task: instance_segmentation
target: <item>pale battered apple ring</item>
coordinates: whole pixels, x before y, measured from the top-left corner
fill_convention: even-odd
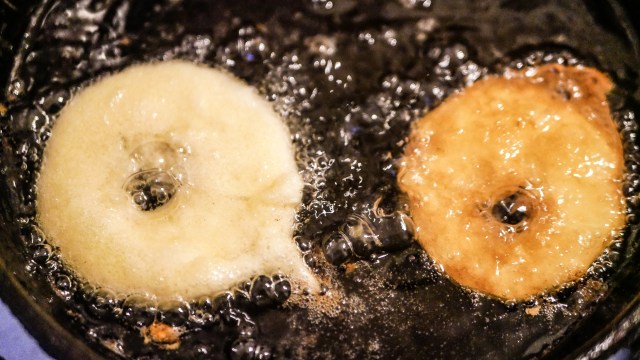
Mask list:
[[[103,79],[79,92],[57,119],[46,147],[37,192],[38,221],[51,242],[59,248],[63,261],[85,280],[123,295],[143,293],[161,300],[179,298],[187,300],[225,290],[256,275],[282,273],[302,288],[317,289],[317,281],[304,263],[292,237],[294,216],[301,201],[303,184],[296,163],[288,129],[266,101],[252,88],[227,73],[181,61],[134,66]]]
[[[583,276],[590,265],[621,231],[625,224],[625,205],[621,187],[624,168],[622,145],[606,102],[606,94],[613,86],[606,76],[590,68],[550,65],[522,72],[514,72],[502,77],[489,77],[474,84],[447,100],[415,124],[400,165],[399,186],[408,196],[419,242],[452,279],[464,286],[504,299],[522,300]]]

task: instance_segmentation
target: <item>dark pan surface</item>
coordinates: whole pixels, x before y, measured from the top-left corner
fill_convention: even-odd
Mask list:
[[[401,209],[395,178],[395,165],[411,122],[439,104],[446,96],[481,77],[509,67],[556,62],[594,66],[608,73],[618,86],[610,101],[622,129],[630,172],[638,171],[636,114],[640,98],[638,42],[631,22],[634,5],[619,6],[596,1],[408,1],[270,1],[166,1],[84,0],[0,5],[0,70],[0,83],[6,84],[1,102],[8,108],[1,122],[0,222],[0,294],[51,355],[73,359],[131,357],[140,358],[332,358],[484,358],[488,359],[606,357],[624,346],[638,352],[640,276],[638,272],[637,229],[631,224],[621,242],[602,257],[584,278],[560,291],[513,305],[461,289],[446,278],[412,240],[379,225],[380,235],[390,239],[390,245],[353,260],[354,268],[326,264],[323,240],[340,229],[348,216],[361,216],[378,225],[372,206],[378,199],[385,209]],[[318,315],[302,307],[260,306],[240,283],[232,299],[209,298],[202,302],[129,309],[119,295],[91,288],[63,266],[56,251],[47,246],[36,229],[34,184],[41,155],[57,112],[77,89],[131,64],[176,58],[186,59],[226,69],[253,85],[272,102],[295,134],[300,168],[309,178],[324,180],[307,186],[296,232],[308,264],[335,281],[329,285],[346,296],[333,316]],[[187,328],[179,350],[169,351],[144,344],[138,328],[155,318]],[[638,223],[634,199],[639,189],[627,183],[630,207],[629,224]],[[540,306],[541,316],[528,316],[525,309]]]

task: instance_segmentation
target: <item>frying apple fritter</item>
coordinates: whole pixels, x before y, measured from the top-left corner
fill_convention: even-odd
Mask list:
[[[622,185],[624,166],[622,145],[606,101],[606,94],[612,87],[611,81],[602,73],[590,68],[547,65],[541,67],[485,78],[453,96],[415,123],[400,166],[399,186],[408,196],[419,243],[453,280],[466,287],[507,300],[521,300],[555,288],[583,276],[591,264],[616,237],[625,224],[625,207]]]
[[[54,126],[46,148],[38,186],[38,219],[49,240],[59,248],[64,262],[86,281],[121,294],[143,293],[162,299],[192,299],[196,296],[218,292],[257,275],[283,273],[303,287],[315,288],[318,283],[303,261],[292,237],[294,216],[301,201],[303,184],[296,165],[288,129],[263,98],[252,88],[227,73],[181,61],[135,66],[103,79],[79,92],[63,111]]]

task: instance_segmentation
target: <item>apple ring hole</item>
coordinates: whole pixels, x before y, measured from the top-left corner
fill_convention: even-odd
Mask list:
[[[532,192],[529,186],[519,186],[515,188],[512,188],[497,192],[498,196],[492,196],[479,208],[485,217],[499,223],[503,228],[502,233],[520,233],[528,229],[530,224],[535,218],[541,205],[541,203],[537,196]]]
[[[179,164],[181,159],[180,152],[166,142],[160,141],[151,141],[136,147],[132,152],[130,156],[132,164],[133,173],[127,177],[123,187],[135,207],[142,211],[151,211],[165,205],[175,196],[182,184],[180,180],[184,178],[183,167]]]
[[[530,197],[525,194],[524,192],[519,190],[501,199],[494,203],[491,209],[491,213],[493,217],[504,224],[514,226],[519,224],[531,218],[533,210],[533,204]]]

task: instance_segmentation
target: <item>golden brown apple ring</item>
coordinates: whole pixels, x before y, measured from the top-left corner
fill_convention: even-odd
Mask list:
[[[580,277],[611,242],[625,224],[625,205],[621,189],[624,166],[621,143],[604,97],[612,85],[606,76],[590,68],[547,65],[536,69],[483,79],[454,96],[415,123],[400,166],[399,186],[408,196],[419,242],[452,279],[464,286],[505,299],[524,299]]]

